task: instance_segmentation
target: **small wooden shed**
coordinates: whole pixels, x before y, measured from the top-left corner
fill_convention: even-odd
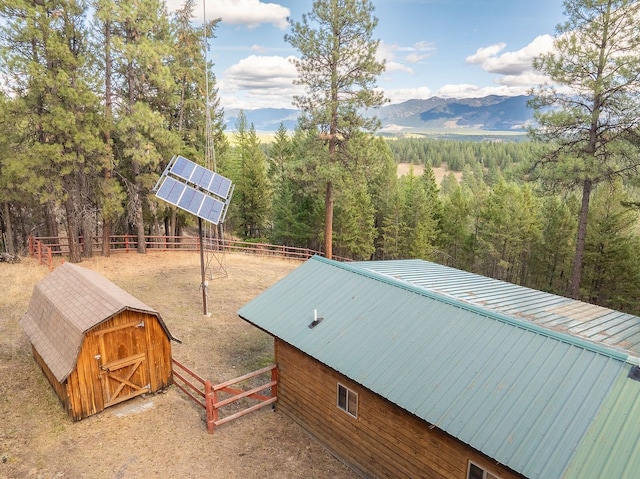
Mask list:
[[[171,343],[172,337],[158,312],[94,271],[66,262],[36,284],[27,311],[20,322],[31,343],[34,358],[43,371],[72,420],[76,421],[97,413],[108,407],[137,396],[157,391],[172,384]]]

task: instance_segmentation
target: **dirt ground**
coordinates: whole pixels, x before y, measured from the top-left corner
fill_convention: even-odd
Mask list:
[[[413,174],[416,176],[421,176],[424,172],[424,165],[419,164],[417,165],[412,165],[409,163],[399,163],[397,169],[397,173],[398,177],[400,177],[408,174],[411,168],[413,168]],[[455,172],[449,171],[446,164],[436,168],[433,168],[435,179],[437,184],[440,184],[443,178],[449,173],[453,173],[456,179],[460,181],[462,177],[462,172]]]
[[[213,434],[207,434],[203,410],[174,386],[162,392],[137,398],[112,407],[99,414],[75,423],[71,422],[31,355],[30,345],[18,321],[25,312],[34,284],[49,272],[32,258],[24,258],[20,264],[0,263],[0,478],[209,478],[353,478],[358,477],[296,424],[276,411],[265,408],[219,427]],[[181,340],[182,344],[173,343],[173,356],[201,376],[214,382],[226,381],[269,364],[273,359],[273,339],[238,318],[236,311],[245,303],[299,265],[296,261],[236,254],[211,259],[214,280],[209,283],[208,317],[203,315],[200,285],[200,259],[197,253],[151,252],[145,255],[126,253],[84,260],[80,265],[97,271],[159,312],[173,335]]]

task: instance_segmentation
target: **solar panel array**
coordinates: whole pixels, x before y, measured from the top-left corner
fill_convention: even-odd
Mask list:
[[[176,156],[170,163],[156,185],[156,196],[161,199],[216,225],[224,220],[232,189],[232,181],[181,156]]]
[[[224,199],[228,197],[232,182],[228,179],[189,160],[181,156],[177,156],[174,162],[170,165],[169,172],[215,195]]]

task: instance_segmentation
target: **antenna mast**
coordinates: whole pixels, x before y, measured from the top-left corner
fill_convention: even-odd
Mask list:
[[[216,163],[214,143],[213,142],[211,117],[209,99],[210,101],[209,75],[208,38],[206,8],[206,0],[203,0],[203,34],[204,60],[205,90],[205,110],[206,122],[205,126],[206,130],[205,161],[205,166],[215,172],[217,172]]]
[[[208,223],[206,232],[203,238],[201,233],[201,266],[203,297],[203,303],[206,304],[206,298],[208,283],[206,280],[207,272],[210,280],[214,278],[214,273],[211,266],[212,261],[215,260],[217,264],[216,274],[220,277],[226,277],[227,273],[225,265],[224,244],[224,219],[221,222],[215,225]],[[206,7],[206,0],[203,0],[203,40],[204,62],[205,94],[205,167],[217,173],[217,169],[213,131],[210,99],[209,63],[208,26]],[[206,255],[206,263],[203,256]]]

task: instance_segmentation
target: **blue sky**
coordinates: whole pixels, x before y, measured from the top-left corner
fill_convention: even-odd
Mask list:
[[[373,37],[381,40],[379,56],[386,61],[386,71],[378,78],[378,84],[392,103],[435,96],[465,98],[485,96],[489,94],[512,95],[524,94],[532,87],[545,81],[531,66],[532,58],[549,49],[556,25],[564,21],[562,0],[373,0],[375,15],[380,21]],[[301,90],[292,83],[297,73],[288,59],[297,55],[297,51],[284,41],[284,36],[289,30],[287,16],[297,21],[312,9],[312,0],[205,0],[196,7],[197,21],[201,21],[205,7],[207,19],[222,17],[208,57],[213,62],[222,106],[229,108],[291,107],[292,96]],[[181,5],[182,0],[166,0],[170,11]]]

